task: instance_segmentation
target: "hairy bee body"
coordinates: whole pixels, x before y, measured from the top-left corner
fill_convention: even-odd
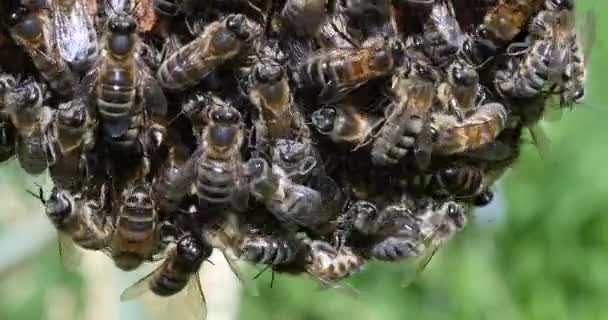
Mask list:
[[[50,150],[49,139],[47,129],[51,121],[53,112],[49,107],[43,106],[45,93],[44,86],[31,79],[26,79],[15,87],[13,91],[9,93],[6,99],[9,107],[7,110],[11,121],[15,127],[17,132],[15,150],[19,163],[24,170],[30,174],[35,175],[43,173],[54,160]]]
[[[287,0],[281,12],[282,20],[291,26],[290,30],[294,31],[297,36],[313,36],[315,35],[326,18],[326,0]]]
[[[115,229],[110,244],[110,252],[116,265],[123,270],[132,270],[138,267],[144,261],[150,259],[156,250],[157,244],[157,234],[156,229],[158,222],[158,216],[156,207],[151,195],[150,186],[142,185],[136,185],[125,190],[121,197],[116,217]]]
[[[403,44],[398,38],[382,41],[376,41],[366,47],[360,48],[334,49],[322,50],[297,66],[293,76],[299,89],[306,89],[321,90],[319,99],[323,102],[331,102],[343,98],[346,94],[363,85],[369,81],[380,77],[389,75],[403,60]]]
[[[94,24],[88,12],[88,5],[86,0],[57,0],[52,2],[52,13],[54,25],[54,33],[59,53],[64,60],[73,66],[76,70],[86,71],[92,65],[99,55],[97,36]]]
[[[167,58],[160,67],[157,74],[157,79],[162,87],[172,90],[183,90],[196,84],[214,70],[239,54],[248,47],[253,31],[247,18],[240,14],[232,14],[219,21],[209,24],[200,35]]]
[[[61,105],[55,113],[51,125],[50,135],[54,152],[56,159],[49,169],[50,175],[55,185],[63,189],[73,192],[80,190],[90,174],[85,152],[91,151],[94,146],[95,123],[88,111],[87,107],[82,100],[74,100],[65,104]]]
[[[203,130],[201,140],[202,144],[201,151],[196,164],[195,182],[196,192],[199,200],[212,204],[231,204],[241,207],[243,203],[239,203],[243,181],[240,173],[241,161],[240,149],[243,141],[243,132],[241,115],[234,107],[227,105],[211,105],[207,114],[210,122]]]
[[[409,150],[413,151],[418,164],[422,168],[427,167],[430,160],[430,112],[434,102],[439,75],[432,67],[417,61],[409,68],[403,68],[393,78],[393,83],[391,87],[395,100],[387,110],[385,123],[372,146],[371,155],[373,164],[384,165],[395,164],[406,155]]]
[[[113,225],[112,221],[106,221],[105,202],[103,195],[99,200],[86,198],[81,195],[71,196],[69,192],[58,188],[54,188],[48,200],[45,201],[46,213],[58,231],[67,235],[78,245],[83,248],[91,250],[100,250],[106,248],[112,235]]]
[[[357,146],[363,143],[369,136],[377,120],[371,116],[356,110],[352,106],[342,105],[337,107],[324,107],[314,112],[311,117],[313,126],[321,133],[329,136],[332,141],[340,143],[346,143]]]
[[[309,262],[306,267],[306,271],[311,275],[326,285],[331,285],[338,281],[362,270],[367,262],[363,257],[355,253],[351,248],[345,247],[337,250],[327,243],[327,242],[317,240],[309,242],[310,250]]]
[[[476,70],[471,65],[464,61],[460,60],[456,60],[448,67],[446,80],[441,83],[437,90],[437,96],[445,112],[458,115],[459,119],[463,119],[465,115],[475,109],[477,98],[480,93],[479,76]]]
[[[24,48],[31,58],[33,63],[42,76],[48,83],[51,88],[60,95],[69,96],[73,93],[76,86],[76,79],[69,67],[56,51],[49,28],[49,21],[42,15],[20,10],[11,16],[13,25],[10,30],[11,35],[15,42]]]
[[[433,146],[433,153],[445,155],[461,153],[481,147],[494,141],[500,132],[505,128],[507,120],[507,111],[503,105],[499,103],[492,102],[481,106],[471,115],[462,121],[458,121],[455,117],[445,116],[436,116],[436,121],[435,125],[438,136]]]
[[[308,227],[314,227],[324,224],[328,218],[322,207],[323,198],[319,191],[303,185],[293,182],[278,165],[274,165],[270,166],[266,161],[260,158],[252,158],[247,163],[245,167],[244,174],[249,180],[249,189],[251,194],[266,206],[269,211],[280,221],[289,226],[298,225]]]

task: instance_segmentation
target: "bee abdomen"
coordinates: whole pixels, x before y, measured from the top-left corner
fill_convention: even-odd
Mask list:
[[[17,157],[20,165],[26,172],[33,175],[37,175],[43,173],[48,168],[49,162],[49,156],[46,141],[40,137],[36,137],[33,135],[23,138],[17,138],[16,151]]]
[[[167,59],[161,66],[158,71],[157,78],[160,85],[168,89],[177,90],[195,85],[209,73],[203,68],[197,67],[193,65],[188,61],[187,61],[189,53],[194,50],[190,50],[189,45],[186,46],[177,53]]]
[[[150,290],[156,295],[165,297],[170,296],[177,293],[183,289],[187,284],[189,280],[190,275],[185,273],[169,272],[171,271],[163,270],[166,272],[161,272],[155,280],[157,280],[150,283]]]

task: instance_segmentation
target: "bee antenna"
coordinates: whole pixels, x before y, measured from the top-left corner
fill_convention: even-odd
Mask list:
[[[38,193],[32,191],[28,189],[26,189],[26,192],[35,198],[41,201],[43,203],[41,204],[46,204],[46,200],[44,198],[44,191],[41,185],[36,182],[34,183],[38,189]]]
[[[256,280],[263,274],[271,267],[270,263],[269,265],[267,265],[259,272],[253,277],[253,280]]]

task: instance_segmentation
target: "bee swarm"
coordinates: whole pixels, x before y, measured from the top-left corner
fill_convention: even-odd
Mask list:
[[[584,96],[585,68],[575,29],[573,0],[416,1],[188,0],[10,0],[0,4],[0,163],[15,158],[28,174],[50,174],[55,186],[48,196],[43,189],[31,194],[40,198],[64,245],[105,251],[121,270],[134,270],[143,263],[164,259],[158,270],[126,290],[121,298],[130,300],[148,290],[160,296],[171,296],[197,281],[190,281],[214,249],[221,250],[229,261],[265,265],[277,272],[308,275],[328,286],[362,269],[369,260],[416,261],[423,267],[437,248],[466,225],[470,207],[487,205],[492,199],[491,186],[519,156],[522,131],[535,129],[551,98],[559,98],[558,109],[580,102]]]

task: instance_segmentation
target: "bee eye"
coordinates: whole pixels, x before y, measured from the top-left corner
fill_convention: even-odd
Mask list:
[[[39,36],[42,32],[42,28],[41,21],[35,15],[31,14],[24,18],[15,18],[20,20],[15,24],[16,28],[16,33],[22,37],[27,39],[31,39]]]

